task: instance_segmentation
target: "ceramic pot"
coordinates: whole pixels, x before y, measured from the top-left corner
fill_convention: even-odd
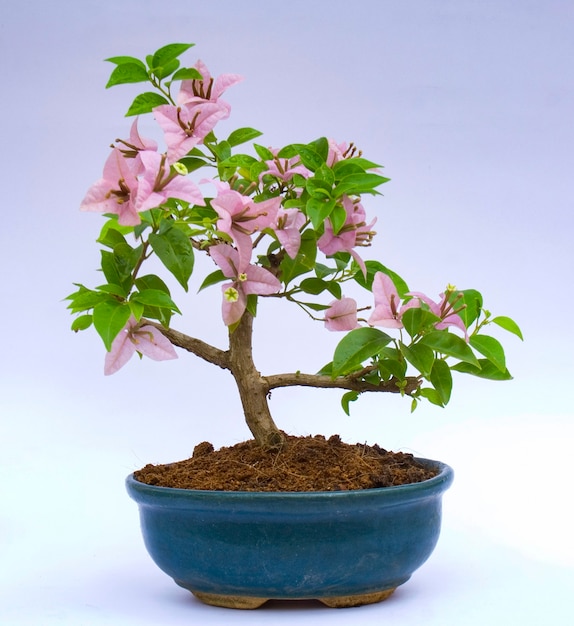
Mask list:
[[[152,486],[136,481],[131,474],[127,479],[127,492],[138,503],[144,542],[154,562],[177,583],[208,604],[237,608],[256,608],[270,599],[317,599],[329,606],[342,607],[378,602],[386,598],[428,559],[438,540],[441,521],[441,496],[453,481],[453,470],[444,463],[419,458],[424,464],[439,469],[438,475],[423,482],[387,488],[329,492],[232,492],[189,490]]]

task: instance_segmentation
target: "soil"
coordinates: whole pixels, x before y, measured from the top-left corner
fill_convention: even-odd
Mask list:
[[[320,435],[304,437],[286,436],[286,445],[279,451],[266,451],[253,440],[222,448],[216,451],[211,443],[205,442],[196,445],[191,459],[164,465],[148,465],[134,473],[138,481],[152,485],[189,489],[229,491],[335,491],[386,487],[423,481],[436,475],[437,471],[422,466],[411,454],[400,452],[389,452],[375,445],[343,443],[337,434],[327,439]]]

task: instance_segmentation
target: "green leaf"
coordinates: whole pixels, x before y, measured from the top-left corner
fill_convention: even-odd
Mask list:
[[[342,180],[346,176],[357,173],[363,173],[368,170],[382,167],[382,166],[366,159],[359,157],[355,157],[353,158],[346,158],[335,163],[332,168],[332,169],[338,181]]]
[[[266,161],[272,160],[275,158],[272,152],[267,148],[258,144],[252,144],[255,150],[261,160]],[[266,165],[264,169],[268,169]]]
[[[400,380],[404,378],[406,373],[407,365],[406,360],[401,360],[386,358],[380,358],[378,365],[380,375],[383,380],[388,380],[392,377],[396,378]]]
[[[335,182],[335,176],[331,168],[326,165],[326,163],[324,163],[316,170],[314,179],[323,181],[330,190]]]
[[[316,303],[304,302],[300,302],[301,305],[315,311],[323,311],[328,309],[329,307],[330,306],[322,304]]]
[[[473,289],[470,289],[459,292],[463,296],[461,302],[456,304],[458,309],[463,304],[466,306],[458,313],[462,320],[466,328],[469,328],[470,326],[479,316],[483,306],[483,299],[481,293]]]
[[[165,283],[161,278],[157,276],[152,274],[148,274],[140,277],[136,279],[135,284],[139,291],[143,291],[149,289],[161,290],[169,295],[170,293],[169,289]]]
[[[403,324],[409,335],[413,338],[419,334],[433,327],[434,324],[440,320],[440,318],[431,312],[419,307],[413,307],[405,311],[401,317]]]
[[[229,136],[227,140],[228,144],[232,147],[242,144],[262,135],[261,132],[253,128],[248,127],[244,127],[236,130],[232,132]]]
[[[265,162],[261,161],[257,161],[253,163],[249,169],[249,179],[252,181],[258,181],[260,175],[267,171],[269,168]]]
[[[489,380],[511,380],[512,377],[508,370],[501,372],[492,362],[487,359],[478,359],[478,367],[474,366],[469,363],[463,362],[451,366],[451,370],[472,375]]]
[[[350,416],[350,410],[349,406],[350,402],[353,402],[357,400],[359,396],[359,393],[355,391],[349,391],[344,394],[341,399],[341,404],[344,411],[346,415]]]
[[[124,63],[115,67],[111,74],[107,84],[106,83],[106,88],[116,85],[121,84],[144,82],[148,82],[149,78],[148,73],[142,64],[130,63]]]
[[[308,146],[299,146],[298,153],[304,166],[313,172],[319,168],[325,163],[325,159],[314,149]]]
[[[202,80],[203,76],[201,74],[196,68],[182,68],[178,69],[172,77],[172,82],[178,80]]]
[[[389,276],[393,282],[401,298],[404,298],[406,294],[410,291],[406,282],[396,273],[377,261],[367,260],[365,264],[367,271],[367,275],[366,279],[358,267],[354,278],[356,282],[367,290],[372,291],[372,284],[376,273],[381,272]]]
[[[160,234],[150,234],[149,241],[155,253],[164,265],[172,274],[183,288],[187,292],[189,279],[193,271],[194,263],[194,257],[193,248],[191,243],[189,237],[180,230],[174,227]]]
[[[93,323],[98,333],[104,342],[107,351],[110,351],[113,340],[126,325],[131,315],[130,307],[125,303],[121,303],[115,300],[107,300],[95,306],[93,313]]]
[[[138,302],[130,301],[130,305],[135,317],[139,320],[144,315],[150,318],[156,319],[165,326],[169,326],[172,315],[172,311],[169,309],[156,307],[152,306],[144,305]],[[170,294],[169,289],[162,279],[155,275],[151,274],[137,278],[135,282],[136,286],[140,292],[151,289],[155,289]],[[141,311],[135,310],[141,306]]]
[[[161,80],[167,77],[173,73],[179,68],[180,64],[179,60],[175,59],[170,61],[164,65],[156,67],[152,69],[154,75]]]
[[[326,218],[330,216],[331,213],[337,204],[335,199],[314,197],[310,197],[306,204],[306,212],[311,221],[313,226],[316,230],[320,228]]]
[[[113,249],[116,245],[120,243],[127,244],[126,240],[124,236],[119,230],[115,228],[113,224],[116,223],[112,220],[109,220],[103,227],[97,240],[97,242],[105,246]]]
[[[102,292],[120,297],[121,299],[125,299],[128,293],[124,287],[116,284],[105,284],[97,287],[97,290]]]
[[[314,268],[317,251],[315,231],[308,229],[302,233],[301,244],[297,255],[294,260],[286,254],[280,265],[280,280],[286,285],[298,276],[308,272]]]
[[[186,156],[179,159],[179,163],[183,164],[186,168],[189,173],[198,169],[206,165],[205,159],[199,157],[193,156]]]
[[[485,335],[476,335],[470,337],[469,341],[472,347],[494,364],[500,371],[504,372],[506,369],[506,365],[504,349],[498,340],[492,337]]]
[[[258,295],[254,294],[248,294],[246,301],[246,310],[255,318],[257,314]]]
[[[391,341],[391,337],[385,333],[375,328],[367,327],[362,327],[351,331],[340,341],[336,348],[334,353],[332,375],[333,378],[354,370],[362,363],[366,360],[376,355]]]
[[[345,209],[341,205],[337,204],[334,208],[329,217],[334,234],[337,235],[343,227],[347,219],[347,214]]]
[[[328,157],[329,151],[329,140],[325,137],[321,137],[309,143],[308,146],[316,152],[320,156],[322,160],[326,163]]]
[[[366,173],[351,174],[343,178],[335,187],[333,192],[334,196],[338,198],[344,195],[358,195],[371,192],[377,187],[382,184],[391,180],[378,174],[364,172]]]
[[[227,141],[223,140],[216,144],[212,144],[211,147],[220,161],[223,161],[231,157],[231,146]]]
[[[81,331],[86,329],[90,327],[92,323],[92,315],[83,315],[76,318],[71,325],[71,329],[75,332]]]
[[[119,276],[120,280],[117,284],[121,285],[125,281],[131,277],[131,274],[141,257],[143,247],[141,245],[134,249],[128,244],[124,242],[120,242],[113,247],[113,261]]]
[[[314,295],[317,295],[325,291],[328,291],[337,298],[341,298],[341,288],[340,284],[334,281],[325,281],[319,278],[307,278],[302,281],[299,286],[306,293]]]
[[[151,112],[154,108],[163,104],[169,104],[167,99],[159,94],[152,92],[147,92],[137,95],[129,108],[125,117],[143,114]]]
[[[429,401],[433,404],[443,407],[444,405],[439,394],[435,389],[430,387],[424,388],[419,389],[419,395]]]
[[[436,359],[432,367],[430,375],[430,381],[437,392],[443,405],[446,405],[450,399],[452,388],[452,375],[448,365],[443,359]]]
[[[226,280],[226,278],[222,271],[219,269],[206,276],[198,291],[200,291],[212,285],[222,282]]]
[[[523,336],[521,331],[518,325],[514,320],[508,317],[504,316],[497,316],[490,321],[496,324],[502,328],[514,334],[523,340]]]
[[[440,331],[434,331],[426,335],[421,339],[421,343],[446,356],[451,356],[460,360],[471,364],[478,367],[478,361],[472,350],[466,342],[461,338],[445,330]]]
[[[183,53],[195,45],[192,43],[187,44],[179,43],[173,43],[162,47],[153,54],[151,69],[165,66],[174,60]]]
[[[237,154],[231,156],[220,162],[220,167],[234,167],[232,168],[243,167],[249,168],[255,163],[261,163],[252,156],[245,154]]]
[[[70,300],[70,303],[67,308],[73,313],[77,313],[92,309],[98,304],[108,299],[107,295],[103,293],[90,290],[80,285],[78,290],[65,298],[66,300]]]
[[[136,64],[145,70],[146,68],[145,64],[140,60],[134,57],[130,56],[118,56],[112,57],[105,59],[105,61],[113,63],[117,65],[130,64]]]
[[[162,290],[156,289],[148,289],[136,293],[132,296],[131,300],[139,303],[148,306],[166,309],[180,313],[178,308],[169,295],[169,294]]]
[[[310,196],[319,200],[330,199],[332,186],[325,180],[314,177],[313,178],[309,177],[306,182],[306,189]]]
[[[143,304],[134,300],[128,302],[131,312],[135,319],[139,322],[143,316],[145,311],[151,311],[156,312],[165,311],[165,309],[158,309],[154,307],[147,307]],[[157,320],[162,316],[154,315]],[[148,317],[153,317],[149,314],[148,312]],[[171,311],[169,313],[171,316]]]
[[[100,250],[101,258],[101,267],[105,277],[109,284],[121,285],[123,281],[116,266],[113,252],[105,250]]]
[[[435,360],[434,353],[432,349],[420,343],[413,344],[409,346],[401,342],[400,347],[403,355],[424,377],[429,377]]]

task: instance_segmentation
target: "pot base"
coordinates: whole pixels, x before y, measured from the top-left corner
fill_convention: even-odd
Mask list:
[[[200,592],[194,591],[193,595],[205,604],[224,608],[241,609],[256,609],[273,598],[266,598],[245,596],[218,594]],[[394,592],[396,588],[393,588],[385,590],[371,593],[341,596],[325,597],[317,598],[318,601],[331,608],[347,608],[380,602],[386,600]]]

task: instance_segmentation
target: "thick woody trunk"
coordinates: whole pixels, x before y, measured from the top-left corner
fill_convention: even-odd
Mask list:
[[[229,335],[229,367],[236,381],[240,396],[247,425],[258,443],[266,448],[280,448],[284,442],[284,437],[277,427],[272,418],[269,408],[267,398],[269,388],[266,381],[255,367],[252,355],[252,333],[253,317],[247,310],[243,315],[239,324]]]

